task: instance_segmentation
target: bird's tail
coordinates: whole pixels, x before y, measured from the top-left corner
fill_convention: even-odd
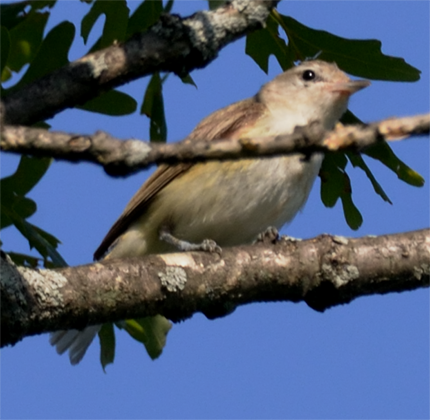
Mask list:
[[[71,364],[74,365],[78,364],[84,356],[88,348],[100,329],[102,325],[95,325],[86,328],[83,330],[62,330],[51,333],[50,340],[50,344],[56,347],[57,353],[61,355],[66,351],[69,350],[69,356]]]

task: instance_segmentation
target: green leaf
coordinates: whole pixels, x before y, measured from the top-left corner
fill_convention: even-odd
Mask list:
[[[266,74],[268,71],[269,61],[270,55],[274,55],[277,59],[282,69],[285,70],[294,66],[294,59],[289,48],[283,39],[279,37],[278,24],[271,14],[265,28],[251,33],[247,35],[245,52],[256,62]]]
[[[323,204],[327,207],[333,207],[339,198],[341,199],[345,218],[350,228],[356,230],[361,226],[363,220],[359,211],[352,200],[352,192],[350,180],[345,171],[347,160],[344,154],[339,152],[331,152],[325,154],[322,166],[320,171],[321,183],[321,197]]]
[[[362,225],[363,219],[361,214],[358,209],[353,202],[351,193],[345,193],[341,195],[341,200],[342,202],[344,215],[348,225],[351,229],[356,230]],[[350,182],[349,177],[345,174],[348,182]]]
[[[420,71],[406,63],[404,59],[385,55],[381,51],[381,42],[377,40],[352,40],[336,36],[325,31],[312,29],[287,16],[277,14],[279,22],[288,36],[290,47],[294,50],[295,58],[303,61],[320,53],[319,58],[329,62],[336,62],[339,67],[350,74],[370,79],[379,80],[402,81],[417,81],[420,77]]]
[[[161,141],[165,142],[167,137],[167,127],[165,118],[163,97],[162,90],[162,84],[165,79],[161,80],[159,72],[153,74],[147,87],[141,109],[141,114],[145,114],[150,120],[150,137],[151,141]]]
[[[171,328],[171,323],[164,317],[160,315],[155,316],[129,320],[125,320],[125,330],[134,338],[138,341],[143,343],[151,359],[156,359],[161,354],[166,342],[167,334]]]
[[[387,143],[377,143],[365,149],[363,153],[381,162],[396,174],[399,179],[410,185],[418,187],[422,187],[425,182],[423,177],[418,173],[412,169],[398,158]]]
[[[27,194],[40,180],[46,172],[52,162],[52,158],[45,158],[31,157],[22,155],[18,167],[14,174],[11,175],[0,180],[0,186],[3,199],[3,194],[15,193],[15,194],[23,196]]]
[[[112,364],[114,362],[115,354],[115,336],[114,327],[112,323],[107,323],[102,325],[102,326],[98,333],[99,338],[100,342],[100,360],[102,367],[105,373],[105,368],[108,364]]]
[[[0,26],[0,65],[1,83],[8,79],[8,73],[10,74],[7,68],[5,72],[5,67],[9,56],[10,46],[10,39],[8,30],[4,26]]]
[[[127,37],[137,32],[141,32],[145,31],[159,20],[161,13],[163,13],[163,5],[161,0],[146,0],[142,2],[129,19],[126,34],[127,32]]]
[[[20,2],[8,4],[0,4],[0,8],[1,22],[2,26],[4,26],[9,30],[16,26],[24,20],[25,20],[26,16],[23,12],[28,5],[28,1],[23,1],[25,2]]]
[[[195,86],[197,89],[197,85],[196,84],[190,75],[190,74],[185,75],[187,76],[181,77],[181,81],[185,84],[189,84]]]
[[[8,216],[9,212],[15,212],[20,218],[25,219],[31,216],[36,210],[36,205],[34,201],[24,196],[39,182],[47,170],[52,160],[49,158],[39,158],[22,156],[16,172],[12,175],[4,178],[0,180],[1,201],[1,217],[0,230],[13,224],[13,220]]]
[[[14,225],[29,242],[30,248],[35,248],[45,260],[49,257],[54,265],[57,267],[66,267],[67,263],[55,249],[59,243],[59,240],[50,234],[21,218],[15,211],[11,211],[2,206],[2,210],[12,221]]]
[[[20,197],[17,201],[14,206],[14,210],[24,219],[28,218],[29,217],[35,213],[37,208],[36,204],[33,200],[26,197]]]
[[[52,126],[44,121],[39,121],[35,123],[30,126],[36,128],[41,128],[47,130],[49,130],[51,127]]]
[[[320,170],[321,186],[321,197],[323,204],[327,207],[334,207],[334,206],[341,195],[344,187],[344,171],[347,161],[343,153],[335,152],[330,153],[326,153]]]
[[[3,229],[13,224],[13,222],[12,220],[8,215],[12,208],[12,207],[3,203],[0,206],[0,211],[1,209],[0,216],[0,229]]]
[[[359,124],[363,124],[363,121],[362,121],[354,114],[348,109],[342,116],[340,119],[340,122],[345,125]]]
[[[210,10],[214,10],[226,3],[226,0],[208,0],[208,5]]]
[[[98,43],[98,48],[103,48],[113,44],[116,41],[124,41],[128,22],[129,10],[125,0],[105,1],[97,0],[82,20],[81,25],[81,35],[85,44],[87,41],[90,33],[95,23],[103,13],[106,17],[102,36]]]
[[[27,3],[31,6],[32,10],[38,10],[42,9],[46,7],[51,8],[56,4],[57,0],[38,0],[37,2],[31,1],[33,0],[28,0]]]
[[[137,109],[137,103],[134,98],[122,92],[115,90],[111,90],[85,103],[84,105],[75,107],[80,109],[112,116],[119,116],[131,114]]]
[[[22,156],[16,172],[12,175],[0,180],[1,198],[1,227],[3,228],[13,224],[29,242],[31,248],[35,247],[44,259],[45,267],[53,265],[57,267],[68,266],[56,249],[60,241],[52,235],[36,226],[29,223],[25,219],[32,215],[36,210],[36,204],[30,199],[25,196],[41,179],[50,165],[51,159]],[[48,256],[51,260],[52,264],[47,260]]]
[[[55,267],[65,267],[68,265],[55,248],[59,242],[56,238],[39,228],[29,223],[23,219],[14,211],[9,209],[2,205],[2,213],[6,215],[12,221],[14,225],[19,231],[29,242],[30,248],[35,248],[45,260],[45,265],[46,267],[47,258],[50,258]]]
[[[174,0],[168,0],[164,8],[163,12],[166,13],[170,13],[171,10],[173,6],[174,2]]]
[[[383,200],[391,204],[393,204],[385,192],[372,173],[360,154],[349,152],[346,154],[352,165],[359,168],[363,170],[369,179],[373,187],[375,192],[380,195]]]
[[[7,65],[12,71],[17,72],[26,64],[32,62],[36,55],[42,42],[44,30],[49,16],[48,12],[43,13],[33,13],[29,15],[10,31],[11,48],[8,60]]]
[[[71,22],[64,21],[51,30],[43,41],[36,56],[30,65],[27,71],[18,83],[6,91],[8,92],[17,90],[28,83],[45,75],[67,64],[68,62],[68,53],[74,38],[75,28]]]
[[[11,252],[7,252],[7,253],[14,263],[19,266],[22,266],[34,268],[38,267],[41,260],[41,259],[36,257],[25,254]]]
[[[12,196],[7,198],[5,197],[1,205],[1,212],[0,229],[3,229],[13,224],[13,222],[8,216],[8,211],[4,209],[6,209],[15,211],[22,219],[26,219],[35,213],[37,208],[36,203],[32,200],[26,197]]]
[[[379,143],[365,149],[363,153],[381,162],[391,170],[395,172],[398,178],[411,185],[420,187],[424,185],[424,181],[423,177],[399,159],[394,153],[388,143]],[[374,177],[370,170],[360,156],[361,161],[354,160],[353,155],[348,154],[352,164],[359,167],[365,172],[372,184],[377,194],[381,195],[382,198],[390,203],[390,200]],[[343,124],[362,124],[364,123],[351,112],[347,110],[340,120]]]

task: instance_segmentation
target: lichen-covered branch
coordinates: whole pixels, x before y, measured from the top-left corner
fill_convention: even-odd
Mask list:
[[[317,122],[307,127],[298,127],[294,133],[289,135],[247,139],[210,141],[204,139],[166,144],[145,142],[138,140],[122,140],[114,138],[107,133],[100,131],[92,135],[82,135],[59,132],[51,132],[41,129],[23,127],[5,126],[1,133],[0,146],[2,150],[16,153],[50,157],[72,161],[87,161],[101,164],[110,175],[123,175],[130,174],[154,164],[207,159],[233,159],[254,156],[268,156],[284,153],[301,152],[307,154],[314,152],[328,150],[362,150],[366,147],[381,141],[392,140],[411,135],[428,134],[430,130],[430,114],[409,117],[389,119],[365,125],[338,126],[333,131],[328,133]]]
[[[200,311],[212,318],[224,315],[237,305],[265,301],[303,301],[320,312],[332,306],[347,303],[360,296],[410,290],[429,286],[430,272],[430,229],[413,232],[375,237],[349,238],[325,235],[304,241],[283,239],[275,244],[268,243],[224,249],[221,255],[201,252],[150,255],[143,258],[114,260],[82,266],[50,270],[38,270],[13,266],[6,256],[2,254],[1,287],[1,318],[2,346],[15,343],[24,337],[44,332],[70,328],[82,328],[87,325],[157,314],[161,314],[175,321],[187,318]]]
[[[62,110],[82,104],[108,90],[157,71],[168,71],[184,76],[194,69],[203,67],[216,58],[219,51],[229,43],[245,35],[250,31],[263,27],[271,9],[276,6],[279,0],[232,0],[231,2],[213,11],[201,11],[187,18],[182,18],[176,15],[162,15],[161,20],[145,33],[138,33],[124,43],[118,43],[99,51],[87,55],[58,70],[51,73],[4,98],[6,110],[5,123],[30,125],[36,122],[50,118]]]

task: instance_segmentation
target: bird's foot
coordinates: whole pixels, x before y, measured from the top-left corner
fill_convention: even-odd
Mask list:
[[[179,239],[174,236],[166,230],[161,230],[159,236],[160,240],[162,240],[174,246],[181,251],[187,252],[194,251],[201,251],[221,254],[222,250],[220,246],[219,247],[215,241],[208,239],[203,240],[200,244],[191,243],[187,241]]]
[[[258,243],[274,244],[278,242],[280,238],[279,232],[277,228],[272,226],[269,226],[265,231],[261,232],[253,243],[255,244]]]

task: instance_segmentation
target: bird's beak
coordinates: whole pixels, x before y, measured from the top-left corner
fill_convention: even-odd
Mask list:
[[[334,92],[337,92],[348,96],[370,85],[370,82],[366,80],[351,80],[347,82],[342,82],[334,83],[330,86],[330,90]]]

